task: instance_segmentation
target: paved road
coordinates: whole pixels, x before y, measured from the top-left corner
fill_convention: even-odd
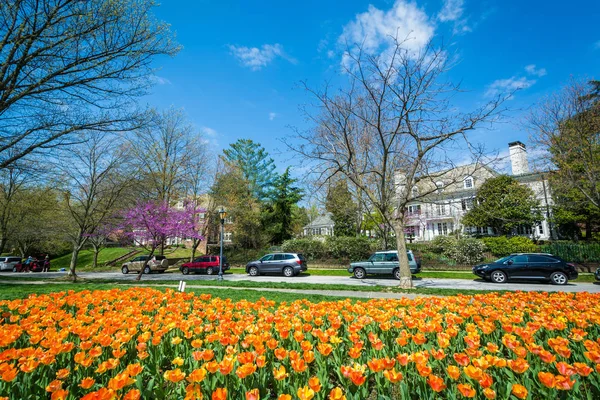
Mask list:
[[[412,281],[417,288],[438,288],[472,290],[550,291],[585,292],[600,293],[600,284],[580,282],[574,282],[564,286],[558,286],[544,283],[514,282],[506,284],[495,284],[478,279],[447,279],[417,278]],[[277,282],[319,284],[355,285],[371,287],[382,286],[395,286],[399,283],[395,279],[383,277],[372,278],[359,280],[352,277],[328,276],[323,276],[304,274],[300,276],[288,278],[276,275],[251,277],[245,274],[233,274],[227,273],[224,277],[225,281],[235,281]],[[209,276],[201,274],[184,276],[178,272],[170,273],[143,275],[141,283],[160,280],[187,281],[189,286],[195,281],[215,281],[217,276]],[[78,274],[83,278],[90,279],[129,280],[135,279],[135,274],[124,275],[119,272],[86,272]],[[64,277],[66,272],[34,273],[16,273],[9,272],[0,274],[0,281],[5,276],[16,276],[26,279],[47,279]]]

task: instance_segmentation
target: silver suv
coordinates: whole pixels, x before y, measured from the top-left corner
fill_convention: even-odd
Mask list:
[[[16,272],[16,265],[18,264],[22,261],[21,257],[17,256],[3,256],[1,257],[0,258],[0,271],[7,271],[5,270]]]
[[[395,249],[391,251],[379,251],[371,255],[367,261],[353,262],[348,269],[348,272],[353,274],[358,279],[363,279],[368,274],[386,274],[394,276],[396,279],[400,279],[398,253]],[[416,259],[412,251],[408,249],[407,253],[410,270],[413,275],[421,271],[421,261]]]
[[[258,260],[249,262],[246,266],[246,272],[251,276],[257,276],[261,274],[272,273],[282,274],[287,277],[291,277],[297,275],[303,271],[307,271],[307,265],[306,260],[302,254],[296,253],[273,253],[263,256]]]

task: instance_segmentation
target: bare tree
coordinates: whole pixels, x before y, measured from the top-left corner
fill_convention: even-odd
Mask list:
[[[148,200],[153,200],[170,203],[181,199],[186,193],[190,186],[190,179],[198,179],[197,175],[203,173],[203,168],[207,164],[206,155],[206,142],[188,121],[183,111],[171,108],[162,112],[152,111],[152,122],[136,130],[130,145],[142,183],[138,195]]]
[[[467,133],[494,119],[504,98],[499,96],[472,112],[462,113],[453,107],[451,101],[460,91],[459,86],[445,81],[445,74],[451,65],[447,51],[429,44],[418,52],[406,49],[404,41],[395,40],[391,49],[381,55],[368,54],[359,47],[346,53],[344,66],[348,84],[332,94],[327,87],[317,90],[304,86],[316,101],[315,108],[305,108],[306,116],[314,122],[314,128],[306,132],[296,132],[300,143],[289,146],[310,162],[314,171],[325,180],[336,174],[341,174],[349,179],[383,218],[383,223],[392,226],[395,232],[400,263],[400,287],[412,288],[412,280],[406,253],[405,234],[405,221],[408,203],[432,195],[438,190],[436,183],[440,177],[450,179],[447,171],[456,165],[451,158],[457,149],[468,150],[473,149],[467,138]]]
[[[4,168],[30,154],[81,140],[81,132],[126,131],[138,125],[140,115],[134,108],[133,100],[146,92],[152,81],[152,60],[159,55],[174,55],[179,49],[173,42],[168,25],[153,18],[151,11],[156,5],[155,0],[5,0],[0,3],[0,168]]]
[[[567,197],[572,207],[589,208],[597,214],[600,210],[600,94],[594,92],[587,82],[573,80],[558,92],[548,96],[533,109],[527,118],[527,124],[531,131],[531,138],[546,157],[540,157],[546,161],[546,168],[550,167],[554,169],[551,179],[554,191],[571,192]],[[595,82],[596,92],[600,87],[600,83]]]
[[[58,168],[61,173],[61,181],[55,184],[63,188],[65,212],[71,222],[71,228],[66,232],[73,246],[69,275],[74,282],[77,278],[76,269],[79,253],[91,236],[95,235],[98,229],[104,226],[109,219],[113,217],[124,194],[132,181],[128,175],[132,168],[125,163],[128,158],[124,146],[119,144],[113,135],[103,134],[91,135],[89,140],[69,148],[67,159],[63,159]]]
[[[20,165],[20,163],[15,163],[9,167],[0,170],[0,253],[4,252],[6,245],[10,238],[9,224],[14,215],[15,203],[15,199],[19,198],[18,194],[26,189],[25,185],[31,177],[29,170]]]

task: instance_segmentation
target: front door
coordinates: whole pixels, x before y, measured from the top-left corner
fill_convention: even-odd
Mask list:
[[[374,273],[378,274],[383,273],[385,272],[386,260],[386,254],[384,253],[377,253],[372,256],[371,261],[371,266],[370,270],[367,270],[368,273]]]

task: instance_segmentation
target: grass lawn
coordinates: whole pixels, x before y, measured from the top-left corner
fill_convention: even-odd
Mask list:
[[[132,251],[132,248],[115,247],[113,248],[105,248],[100,251],[98,259],[98,268],[93,270],[100,271],[110,269],[103,266],[105,263],[111,261]],[[90,270],[93,260],[93,250],[82,250],[79,255],[77,270]],[[51,260],[51,269],[55,271],[61,268],[68,269],[71,261],[71,253]]]
[[[54,293],[71,290],[75,291],[90,290],[109,290],[117,288],[126,289],[133,285],[123,284],[110,284],[90,282],[82,282],[82,283],[42,284],[20,285],[0,284],[0,300],[9,300],[25,298],[32,294],[43,294]],[[278,303],[304,299],[314,302],[327,301],[337,301],[342,298],[335,296],[309,295],[289,293],[267,292],[261,292],[253,290],[215,289],[210,289],[188,288],[185,292],[194,292],[198,294],[210,294],[214,297],[226,298],[236,302],[241,300],[245,300],[255,302],[263,298],[275,301]],[[152,286],[159,290],[166,290],[167,288],[159,286]],[[176,282],[171,282],[171,284],[176,284]]]

